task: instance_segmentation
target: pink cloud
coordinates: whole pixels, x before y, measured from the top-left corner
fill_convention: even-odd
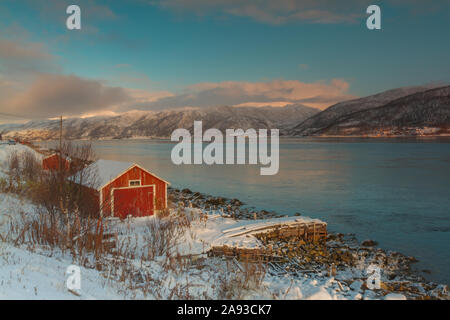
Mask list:
[[[148,3],[156,4],[163,8],[183,13],[192,12],[198,15],[204,15],[216,13],[250,18],[259,22],[271,24],[282,24],[294,21],[299,21],[311,23],[356,23],[358,18],[365,15],[365,9],[370,1],[366,0],[333,1],[329,0],[268,0],[252,1],[230,0],[155,0]]]
[[[343,1],[329,0],[260,0],[256,1],[230,0],[147,0],[147,2],[153,5],[157,5],[163,8],[177,13],[186,14],[194,13],[199,16],[213,15],[222,16],[231,16],[246,17],[258,22],[277,25],[293,22],[300,22],[326,24],[349,23],[357,23],[366,17],[366,8],[374,1],[366,0],[347,0]],[[414,13],[427,13],[439,11],[445,11],[448,7],[448,1],[443,1],[433,0],[429,1],[417,0],[387,0],[382,3],[388,3],[393,6],[398,6]]]
[[[301,82],[297,80],[274,80],[266,82],[248,82],[238,81],[210,82],[200,83],[189,86],[181,93],[168,97],[163,98],[148,105],[148,107],[155,108],[173,108],[190,106],[193,107],[204,107],[222,105],[271,105],[271,104],[279,106],[281,104],[300,103],[315,107],[323,108],[337,102],[355,97],[348,93],[349,83],[341,79],[334,79],[328,82],[323,81],[319,82],[309,83]]]

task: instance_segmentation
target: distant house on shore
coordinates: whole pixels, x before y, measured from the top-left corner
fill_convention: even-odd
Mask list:
[[[42,166],[44,170],[59,170],[60,166],[61,163],[65,171],[70,169],[70,162],[71,162],[70,158],[62,157],[62,160],[59,154],[55,153],[46,157],[42,160]]]
[[[133,163],[107,160],[98,160],[85,169],[91,176],[95,176],[95,182],[94,186],[88,184],[88,181],[80,183],[97,193],[100,212],[101,216],[107,217],[110,216],[124,218],[130,215],[135,217],[152,215],[161,210],[167,208],[167,187],[169,183],[138,165]],[[76,175],[70,178],[76,183]]]

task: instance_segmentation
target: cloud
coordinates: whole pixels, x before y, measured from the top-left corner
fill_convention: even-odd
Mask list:
[[[0,113],[13,114],[31,119],[56,117],[60,115],[67,116],[78,116],[134,110],[158,110],[191,107],[205,108],[213,106],[228,105],[232,106],[247,105],[259,106],[264,105],[279,106],[296,103],[322,108],[343,100],[354,98],[348,94],[349,84],[345,80],[339,79],[309,83],[292,80],[275,80],[263,82],[228,81],[220,82],[204,82],[188,86],[176,94],[165,90],[153,91],[154,86],[150,78],[138,72],[132,73],[128,70],[120,71],[116,80],[116,84],[127,82],[131,87],[112,86],[110,81],[84,78],[76,75],[67,75],[62,72],[62,68],[58,63],[58,57],[51,54],[45,45],[24,40],[14,41],[0,38]],[[134,84],[145,84],[142,89],[131,88]],[[121,64],[118,69],[129,68],[128,64]]]
[[[106,85],[104,81],[87,79],[74,75],[64,75],[62,67],[59,63],[59,58],[50,53],[48,49],[44,44],[27,41],[27,36],[25,33],[20,40],[13,41],[4,37],[0,38],[0,112],[7,114],[29,119],[53,117],[58,115],[71,116],[79,116],[86,113],[115,110],[122,108],[124,104],[130,104],[144,101],[141,94],[125,88]]]
[[[221,105],[248,106],[282,106],[294,103],[300,103],[315,107],[323,108],[339,101],[354,98],[346,92],[349,86],[347,82],[337,79],[327,82],[305,83],[293,80],[276,80],[268,82],[236,82],[232,81],[216,83],[200,83],[187,87],[181,94],[174,94],[168,91],[150,92],[145,90],[106,86],[102,81],[85,79],[74,75],[48,74],[40,74],[25,90],[15,90],[13,84],[0,78],[0,112],[11,113],[24,117],[35,118],[47,118],[59,116],[76,116],[123,112],[131,110],[164,110],[177,108],[194,107],[204,108]]]
[[[7,59],[36,60],[34,59],[43,60],[49,60],[53,58],[43,47],[42,44],[36,43],[30,43],[26,45],[22,45],[18,43],[12,41],[4,40],[0,39],[0,58]]]
[[[96,80],[88,80],[72,75],[40,74],[29,87],[22,91],[12,93],[8,94],[6,99],[0,98],[0,112],[13,113],[24,117],[37,118],[41,118],[54,117],[59,115],[70,116],[76,116],[93,111],[110,110],[117,108],[123,103],[133,101],[133,98],[129,95],[125,89],[117,87],[109,87]]]
[[[13,41],[6,39],[0,39],[0,72],[12,76],[26,72],[41,72],[58,71],[60,68],[57,63],[57,58],[51,54],[43,44],[23,41]]]
[[[222,105],[270,105],[279,106],[280,104],[301,103],[312,106],[322,108],[343,100],[355,98],[348,93],[349,85],[345,80],[338,79],[334,79],[328,82],[323,82],[307,83],[294,80],[276,80],[265,82],[241,82],[235,81],[217,82],[209,82],[201,83],[189,86],[180,94],[164,97],[146,105],[141,105],[142,108],[157,109],[162,109],[186,107],[206,107]]]
[[[263,0],[253,1],[231,0],[147,0],[148,3],[155,4],[164,9],[183,14],[188,13],[193,13],[199,16],[218,15],[246,17],[258,22],[277,25],[293,22],[300,22],[326,24],[349,23],[356,23],[366,16],[366,8],[374,1],[364,0],[347,0],[343,1],[329,0]],[[389,0],[384,2],[396,6],[402,7],[415,12],[436,12],[441,8],[446,6],[448,9],[448,0],[443,1],[433,0],[428,1],[414,0]]]
[[[251,1],[229,0],[157,0],[152,2],[163,8],[178,12],[192,12],[201,16],[215,13],[243,17],[247,17],[259,22],[271,24],[282,24],[294,21],[299,21],[311,23],[352,23],[356,22],[358,18],[365,15],[364,5],[371,1],[361,0],[333,1],[329,0],[269,0]]]

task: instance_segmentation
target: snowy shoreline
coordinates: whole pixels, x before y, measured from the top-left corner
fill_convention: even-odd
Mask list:
[[[84,275],[88,285],[84,287],[80,296],[75,296],[66,289],[64,284],[65,274],[64,266],[79,262],[81,258],[55,248],[37,244],[31,238],[17,244],[18,235],[11,234],[11,226],[18,221],[18,226],[25,221],[21,212],[25,213],[25,219],[33,219],[39,215],[36,206],[29,201],[10,194],[0,194],[0,231],[4,240],[0,241],[0,281],[9,285],[0,288],[0,297],[6,299],[123,299],[156,299],[191,298],[282,299],[449,299],[447,286],[428,282],[411,271],[410,267],[414,260],[399,253],[376,248],[373,243],[359,244],[352,235],[330,234],[325,243],[312,244],[302,243],[298,239],[282,240],[255,233],[234,237],[228,237],[274,221],[289,223],[297,220],[312,221],[306,217],[280,217],[276,213],[262,210],[255,212],[236,199],[209,196],[188,190],[170,189],[169,195],[172,205],[170,218],[147,217],[122,220],[108,218],[104,225],[116,240],[116,251],[107,254],[95,263],[89,254],[81,260]],[[208,256],[210,249],[216,245],[234,247],[251,248],[255,246],[269,246],[287,258],[282,261],[270,262],[257,272],[247,273],[243,272],[247,267],[245,262]],[[179,218],[186,226],[177,230],[173,247],[169,246],[163,255],[148,253],[155,248],[153,242],[163,240],[164,224],[178,223]],[[373,290],[367,287],[367,269],[370,264],[376,264],[382,271],[380,288]],[[0,169],[4,166],[7,153],[3,147],[0,151]],[[32,150],[25,146],[18,145],[6,147],[17,151]],[[251,277],[252,286],[243,286],[243,277]],[[130,282],[128,290],[120,275],[125,273]],[[174,265],[174,261],[180,261],[180,266]]]

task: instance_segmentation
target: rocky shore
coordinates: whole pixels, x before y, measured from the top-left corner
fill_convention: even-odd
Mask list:
[[[168,187],[168,198],[170,202],[186,207],[199,208],[207,212],[210,211],[220,212],[222,216],[243,220],[253,220],[283,217],[277,213],[272,211],[271,212],[264,210],[258,210],[252,207],[245,206],[245,203],[237,199],[230,199],[222,197],[217,197],[192,191],[186,188],[181,190]]]
[[[281,239],[274,234],[262,233],[256,237],[272,252],[276,254],[277,259],[273,259],[268,263],[270,273],[282,276],[303,277],[326,277],[330,279],[330,285],[337,286],[337,290],[352,293],[356,299],[374,299],[386,297],[413,299],[450,299],[447,285],[442,285],[427,281],[413,270],[412,266],[417,260],[412,257],[393,251],[387,251],[376,247],[377,243],[371,239],[359,243],[354,234],[329,233],[325,241],[309,243],[297,238]],[[238,220],[254,220],[284,217],[276,212],[256,209],[248,206],[238,199],[230,199],[208,195],[186,189],[180,189],[169,188],[168,193],[169,199],[172,204],[201,209],[207,212],[215,213],[219,212],[222,216]],[[374,266],[380,270],[380,280],[376,288],[368,286],[368,280],[371,276],[370,271]]]

